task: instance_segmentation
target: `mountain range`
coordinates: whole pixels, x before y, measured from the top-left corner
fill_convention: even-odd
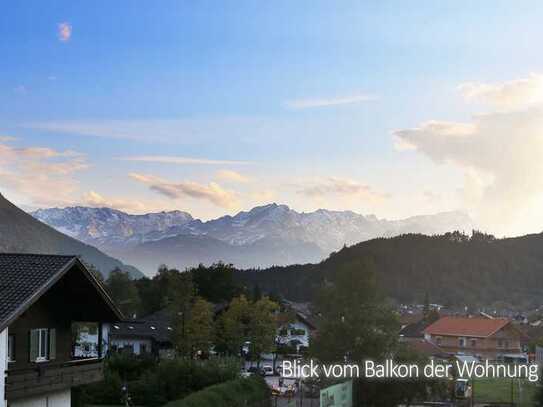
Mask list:
[[[91,265],[105,277],[115,268],[128,272],[135,278],[141,277],[142,273],[134,267],[127,265],[91,246],[64,234],[39,221],[10,202],[0,194],[0,252],[80,255],[84,262]]]
[[[469,216],[461,212],[447,212],[396,220],[380,219],[372,215],[366,216],[349,211],[333,211],[322,209],[308,213],[295,211],[287,206],[273,203],[240,212],[234,216],[225,216],[207,221],[196,219],[186,212],[175,211],[134,215],[108,208],[75,207],[40,209],[31,213],[37,219],[65,234],[97,248],[110,255],[134,265],[147,274],[153,274],[161,263],[173,267],[184,268],[202,263],[209,264],[220,260],[231,263],[240,268],[260,268],[276,265],[298,264],[319,262],[345,245],[350,245],[378,237],[390,237],[408,233],[439,234],[454,230],[472,231],[473,223]]]

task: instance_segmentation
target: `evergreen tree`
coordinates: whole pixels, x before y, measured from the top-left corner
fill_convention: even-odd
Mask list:
[[[137,314],[141,306],[141,302],[137,288],[134,282],[130,277],[128,272],[125,272],[119,269],[114,269],[110,274],[106,282],[107,288],[112,298],[125,317],[126,318],[134,318]]]

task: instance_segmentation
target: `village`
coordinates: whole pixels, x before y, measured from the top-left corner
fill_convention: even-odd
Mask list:
[[[437,376],[426,374],[426,379],[443,379],[441,390],[424,392],[429,399],[413,399],[419,403],[448,403],[452,405],[498,405],[529,405],[539,386],[539,367],[543,362],[543,329],[538,309],[526,315],[517,312],[511,317],[502,316],[506,311],[468,313],[464,310],[451,310],[437,304],[399,305],[394,312],[398,321],[397,342],[418,358],[414,364],[406,365],[392,361],[366,361],[362,367],[365,373],[335,373],[322,374],[311,351],[313,342],[319,338],[319,329],[325,323],[322,314],[314,312],[312,304],[280,300],[265,311],[273,329],[262,337],[249,334],[236,338],[239,348],[232,378],[264,378],[272,401],[278,405],[317,406],[322,392],[332,384],[355,378],[417,379],[421,377],[419,369],[426,369],[420,361],[441,367]],[[103,374],[108,365],[119,357],[139,363],[165,363],[188,358],[181,349],[178,334],[184,342],[189,331],[199,329],[190,315],[181,317],[181,333],[168,307],[146,316],[124,315],[108,292],[107,284],[100,282],[77,257],[23,254],[0,254],[0,285],[2,289],[0,358],[3,364],[4,377],[0,389],[7,406],[23,406],[44,400],[59,406],[72,404],[72,392],[81,385],[98,386],[110,373]],[[222,359],[225,354],[211,337],[192,343],[189,359],[199,364]],[[209,304],[209,321],[229,321],[225,317],[239,306],[235,299],[230,303]],[[130,405],[137,392],[137,381],[121,380],[116,393]],[[451,366],[465,363],[499,372],[493,376],[483,374],[468,374]],[[264,341],[257,355],[251,337],[255,341]],[[343,363],[349,366],[347,357]]]
[[[543,1],[465,1],[285,0],[263,1],[5,0],[0,9],[0,407],[543,407],[543,58],[538,39],[543,38]]]

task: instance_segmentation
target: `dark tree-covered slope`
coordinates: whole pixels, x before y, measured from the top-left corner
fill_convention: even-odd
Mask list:
[[[268,290],[294,300],[310,300],[319,286],[341,265],[354,260],[369,259],[375,263],[379,285],[388,296],[400,302],[421,302],[427,291],[433,302],[449,305],[485,305],[504,303],[515,306],[540,305],[543,301],[543,233],[513,238],[495,239],[491,236],[476,232],[471,237],[455,232],[437,236],[411,234],[385,239],[375,239],[342,249],[319,264],[300,265],[239,272],[237,278],[250,285],[258,284],[261,289]]]
[[[80,242],[59,232],[36,219],[19,208],[0,195],[0,252],[14,252],[48,254],[80,255],[85,262],[92,265],[106,277],[114,268],[119,268],[130,273],[134,278],[143,276],[136,268],[124,264],[118,260],[107,255],[95,248]]]

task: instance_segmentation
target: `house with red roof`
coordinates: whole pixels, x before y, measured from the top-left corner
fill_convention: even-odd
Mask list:
[[[424,338],[450,354],[471,355],[484,360],[499,360],[516,359],[522,356],[521,347],[522,333],[513,325],[511,320],[503,318],[469,317],[444,316],[429,326],[424,330]]]

